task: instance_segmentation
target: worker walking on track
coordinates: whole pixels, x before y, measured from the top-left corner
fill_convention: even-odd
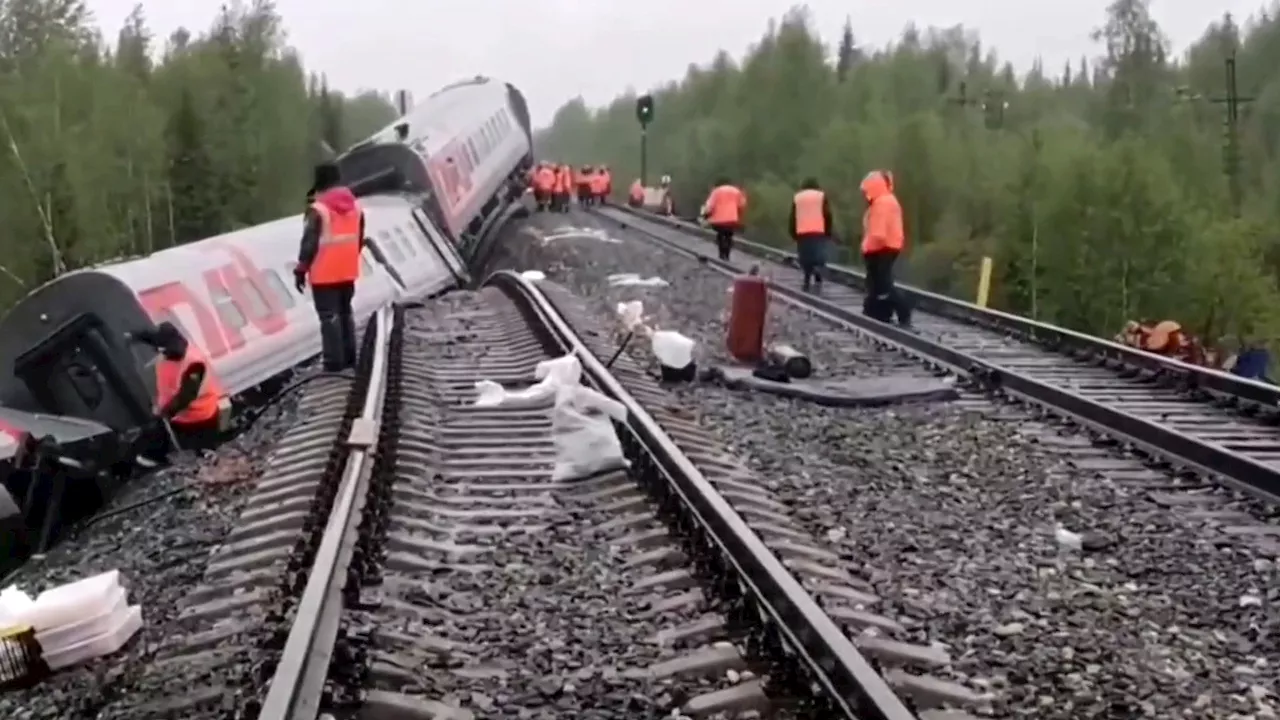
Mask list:
[[[580,206],[585,207],[590,206],[591,197],[592,167],[585,165],[580,168],[575,177],[578,199]]]
[[[533,186],[537,211],[543,211],[548,209],[552,201],[556,176],[555,172],[549,163],[543,162],[536,169],[533,178]]]
[[[156,406],[154,410],[157,419],[168,421],[184,446],[197,449],[211,448],[221,442],[221,406],[225,393],[199,348],[188,341],[173,323],[165,321],[153,329],[149,328],[129,334],[130,339],[150,346],[160,353],[156,366]]]
[[[598,166],[590,177],[590,193],[592,205],[601,205],[606,196],[610,182],[606,169],[602,166]]]
[[[342,184],[338,167],[332,163],[324,163],[316,167],[316,200],[307,210],[297,265],[294,270],[296,287],[301,292],[309,280],[320,325],[324,370],[336,372],[355,366],[357,351],[352,302],[361,266],[361,251],[366,244],[364,215],[354,194]]]
[[[895,287],[894,266],[904,246],[905,238],[902,208],[892,189],[892,176],[883,171],[874,170],[865,177],[860,186],[868,205],[863,218],[863,234],[861,249],[866,269],[866,293],[863,309],[865,315],[884,322],[890,322],[896,313],[900,325],[906,327],[910,325],[910,310]]]
[[[721,178],[704,203],[701,215],[715,231],[719,260],[729,261],[732,251],[734,234],[741,230],[743,217],[745,212],[747,201],[745,193],[737,187],[731,184],[727,178]]]
[[[792,238],[797,244],[797,256],[803,275],[803,290],[809,291],[813,282],[821,289],[829,239],[833,231],[832,216],[827,196],[820,188],[816,179],[810,178],[803,183],[802,188],[794,197],[789,221]]]
[[[553,210],[560,212],[568,212],[569,208],[569,203],[572,185],[572,171],[568,165],[561,165],[556,168],[554,185],[553,206]]]

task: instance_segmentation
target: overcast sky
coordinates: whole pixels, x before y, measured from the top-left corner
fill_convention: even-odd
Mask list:
[[[407,88],[419,98],[456,79],[481,73],[511,82],[525,91],[537,124],[544,124],[564,101],[581,94],[591,105],[604,104],[629,86],[642,90],[683,75],[689,62],[705,63],[722,47],[738,57],[761,35],[769,19],[780,16],[795,3],[784,0],[306,0],[276,0],[292,44],[301,50],[307,67],[327,74],[332,85],[344,90]],[[921,27],[962,25],[978,30],[984,42],[1023,70],[1039,55],[1054,71],[1067,59],[1098,52],[1088,35],[1102,21],[1108,0],[1041,1],[1015,0],[812,0],[807,3],[818,30],[830,45],[837,41],[846,16],[851,14],[856,37],[861,45],[880,46],[895,39],[910,21]],[[1243,20],[1264,4],[1264,0],[1152,0],[1153,13],[1180,52],[1226,10]],[[151,27],[162,39],[180,25],[197,31],[207,28],[222,0],[152,0],[143,4]],[[87,0],[108,37],[112,39],[136,0]]]

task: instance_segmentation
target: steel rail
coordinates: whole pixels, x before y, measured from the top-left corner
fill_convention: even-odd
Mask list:
[[[322,693],[338,631],[338,621],[343,605],[341,593],[354,544],[353,535],[360,522],[372,453],[379,435],[379,420],[385,399],[388,358],[394,313],[385,305],[375,313],[374,326],[376,336],[369,378],[361,413],[354,421],[345,443],[349,451],[336,497],[276,669],[268,688],[257,720],[315,720],[320,709]]]
[[[917,307],[929,313],[972,324],[1021,335],[1031,342],[1059,352],[1066,348],[1080,349],[1096,356],[1155,373],[1179,376],[1190,386],[1275,409],[1280,407],[1280,387],[1147,352],[1105,339],[1020,316],[988,308],[904,284],[897,284],[897,288]],[[712,235],[710,231],[694,223],[610,203],[607,208],[709,239]],[[796,253],[736,237],[736,245],[753,253],[791,263],[796,262]],[[828,276],[860,289],[865,288],[865,273],[845,265],[827,264]]]
[[[533,283],[514,273],[505,271],[493,274],[485,284],[496,284],[521,295],[564,348],[579,359],[587,377],[597,390],[622,404],[627,410],[626,425],[660,467],[665,480],[712,548],[722,557],[749,598],[753,598],[758,619],[776,629],[793,662],[799,663],[833,712],[822,716],[852,720],[913,720],[915,716],[828,615],[654,419],[613,376],[598,357],[591,352],[555,306]]]
[[[935,363],[1036,404],[1042,405],[1102,432],[1129,442],[1150,453],[1175,459],[1204,473],[1219,477],[1241,489],[1271,500],[1280,495],[1280,471],[1257,460],[1214,443],[1206,442],[1165,426],[1125,412],[1121,404],[1107,405],[992,362],[955,349],[889,323],[881,322],[794,287],[770,281],[770,290],[793,304],[819,313],[859,332],[868,334],[928,362]],[[740,273],[741,269],[733,264],[686,248],[662,235],[635,224],[626,226],[677,252],[693,258],[728,275]],[[627,209],[626,214],[647,222],[657,222],[679,232],[706,238],[709,234],[697,226]],[[595,214],[612,222],[627,224],[613,214],[619,209],[615,206]],[[768,255],[787,258],[786,252],[767,247]],[[1237,378],[1242,385],[1265,389],[1271,388]],[[1116,345],[1089,337],[1101,346]],[[1157,357],[1140,351],[1131,351],[1135,354]],[[1170,361],[1189,368],[1204,369]],[[763,247],[752,242],[753,249]],[[1225,375],[1208,370],[1211,375]]]

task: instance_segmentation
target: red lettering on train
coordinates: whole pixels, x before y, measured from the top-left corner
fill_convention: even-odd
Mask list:
[[[241,308],[250,308],[254,307],[245,290],[246,283],[255,290],[261,302],[266,304],[267,311],[265,315],[260,317],[250,314],[250,320],[258,331],[268,336],[284,330],[288,325],[287,310],[266,282],[264,274],[249,256],[240,249],[230,244],[225,244],[221,247],[234,258],[235,262],[222,268],[224,280],[229,284],[234,299]]]
[[[232,288],[236,283],[229,282],[226,276],[228,270],[234,271],[234,266],[228,265],[206,270],[203,274],[206,287],[216,306],[220,297],[224,297],[242,307],[243,300],[236,298],[235,294],[244,294],[236,288],[237,293],[233,293]],[[239,329],[231,326],[224,322],[220,314],[219,321],[229,350],[235,350],[244,347],[245,340]]]
[[[169,315],[176,317],[175,310],[184,305],[195,318],[204,341],[206,354],[212,359],[225,355],[228,351],[227,344],[223,337],[223,327],[219,318],[198,298],[190,290],[185,284],[175,281],[146,290],[139,294],[139,300],[154,322],[159,322]]]
[[[242,314],[247,317],[257,330],[265,335],[277,333],[289,326],[286,310],[265,281],[265,277],[250,257],[238,248],[228,244],[219,246],[234,258],[233,262],[207,270],[202,274],[210,297],[228,297]],[[239,329],[226,324],[218,313],[212,310],[183,283],[175,281],[146,290],[139,294],[141,303],[154,322],[159,322],[170,317],[177,318],[176,309],[184,306],[195,318],[209,358],[216,359],[233,350],[243,348],[247,342]],[[264,317],[247,311],[257,307],[248,294],[245,286],[252,286],[268,309]]]

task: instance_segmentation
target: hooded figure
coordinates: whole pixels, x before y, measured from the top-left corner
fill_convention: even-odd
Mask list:
[[[361,251],[366,245],[364,215],[354,194],[342,184],[338,165],[327,161],[315,167],[314,198],[306,212],[297,265],[294,271],[296,288],[302,292],[309,280],[315,306],[320,320],[323,359],[326,371],[336,372],[355,365],[357,352],[352,300],[361,265]]]
[[[863,220],[863,234],[861,250],[866,268],[866,294],[863,313],[882,322],[891,322],[895,313],[901,326],[910,326],[910,312],[895,287],[894,266],[904,246],[905,240],[902,208],[893,192],[892,175],[884,171],[874,170],[863,179],[861,187],[867,206]]]

